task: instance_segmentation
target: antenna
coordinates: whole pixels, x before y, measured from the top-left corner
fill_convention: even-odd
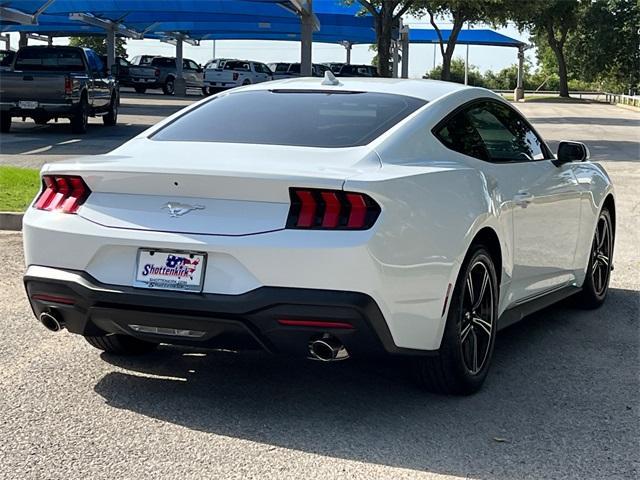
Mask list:
[[[324,78],[321,84],[323,85],[338,86],[342,84],[339,81],[335,76],[331,70],[326,70],[324,74]]]

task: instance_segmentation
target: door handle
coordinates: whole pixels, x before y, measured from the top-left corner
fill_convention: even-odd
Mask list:
[[[513,200],[515,204],[525,208],[531,203],[534,197],[533,195],[526,191],[521,190],[514,196]]]

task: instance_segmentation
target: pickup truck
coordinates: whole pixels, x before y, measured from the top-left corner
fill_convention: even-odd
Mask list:
[[[159,75],[156,83],[147,84],[145,88],[161,88],[166,95],[173,95],[175,92],[175,80],[177,76],[177,59],[174,57],[167,57],[147,55],[134,56],[130,64],[137,66],[150,66],[159,70]],[[182,77],[185,82],[187,88],[194,88],[201,89],[205,94],[205,89],[203,85],[203,76],[202,69],[194,60],[183,58],[183,68]]]
[[[102,116],[104,125],[116,125],[119,103],[119,90],[117,82],[111,77],[97,54],[91,49],[78,47],[56,46],[26,46],[17,52],[10,71],[0,71],[0,131],[7,132],[11,129],[12,117],[32,118],[37,124],[46,124],[50,119],[69,118],[73,133],[86,133],[89,116]]]
[[[157,85],[159,81],[160,73],[159,69],[151,66],[137,66],[132,64],[124,58],[119,56],[115,58],[115,64],[112,66],[111,73],[116,79],[120,87],[132,87],[138,93],[145,93],[147,88],[151,88]],[[107,59],[106,55],[101,55],[100,57],[105,66],[107,63]]]
[[[215,59],[210,61],[205,65],[204,76],[204,94],[211,94],[219,90],[268,81],[273,79],[273,72],[265,64],[253,61],[229,59]]]

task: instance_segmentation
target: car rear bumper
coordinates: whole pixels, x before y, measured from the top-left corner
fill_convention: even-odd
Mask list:
[[[19,107],[17,102],[0,102],[0,111],[5,112],[9,112],[12,117],[29,117],[47,115],[53,115],[62,116],[74,114],[77,108],[77,104],[71,101],[61,103],[39,102],[37,108],[31,109],[24,109]]]
[[[240,295],[202,294],[152,290],[103,284],[86,273],[31,265],[24,277],[25,286],[34,313],[37,317],[44,312],[53,312],[62,318],[69,332],[90,336],[97,336],[112,333],[126,334],[145,340],[164,343],[235,349],[262,348],[271,352],[307,356],[309,341],[328,333],[343,343],[351,355],[400,354],[430,354],[430,351],[400,348],[395,345],[382,313],[374,300],[366,294],[354,292],[281,287],[261,287]],[[299,322],[313,322],[303,325]]]

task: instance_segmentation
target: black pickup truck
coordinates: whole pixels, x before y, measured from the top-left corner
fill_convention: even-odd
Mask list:
[[[12,117],[32,118],[37,124],[46,124],[50,119],[69,118],[74,133],[86,133],[89,116],[101,116],[105,125],[116,125],[119,103],[119,90],[117,81],[110,76],[104,64],[93,50],[79,47],[53,46],[27,46],[18,51],[9,70],[0,71],[0,98],[1,132],[10,131]]]

